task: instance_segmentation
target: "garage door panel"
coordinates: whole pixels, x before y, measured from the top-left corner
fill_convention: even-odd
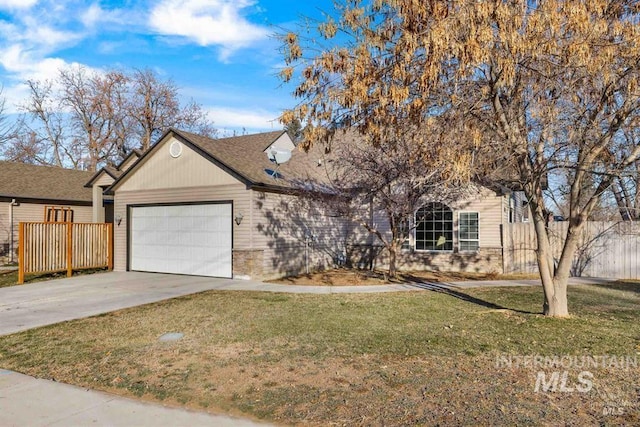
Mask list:
[[[232,211],[231,204],[202,204],[198,205],[151,206],[132,207],[130,230],[130,268],[134,270],[221,277],[232,277]]]

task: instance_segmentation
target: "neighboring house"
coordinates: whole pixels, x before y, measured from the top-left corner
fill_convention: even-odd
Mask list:
[[[92,176],[91,172],[73,170],[56,167],[41,166],[19,163],[0,161],[0,257],[4,261],[15,261],[18,242],[18,222],[64,221],[81,222],[92,222],[91,195],[91,190],[84,187],[84,183]]]
[[[318,154],[308,154],[296,149],[286,132],[281,131],[219,139],[213,139],[177,130],[169,130],[160,140],[123,172],[110,174],[106,171],[93,179],[94,194],[114,199],[114,268],[119,271],[132,270],[223,277],[240,277],[263,279],[328,267],[351,260],[360,265],[370,263],[375,240],[358,225],[332,211],[330,207],[295,195],[302,184],[326,182],[325,163]],[[434,202],[426,205],[417,212],[415,229],[399,264],[406,268],[481,271],[502,271],[502,224],[509,221],[512,193],[483,188],[475,199],[448,206]],[[287,163],[277,166],[266,157],[274,147],[293,151],[293,156]],[[384,229],[385,219],[380,214],[372,213],[372,220]],[[114,180],[110,187],[103,191],[107,175]],[[375,260],[384,264],[383,254]]]

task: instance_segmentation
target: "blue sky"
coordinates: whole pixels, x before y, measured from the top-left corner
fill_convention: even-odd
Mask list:
[[[77,64],[99,71],[115,68],[151,68],[165,78],[171,78],[178,85],[185,100],[192,98],[208,111],[216,127],[224,131],[246,129],[250,132],[282,128],[276,120],[282,110],[293,105],[295,101],[290,94],[294,86],[282,86],[276,76],[283,62],[273,35],[285,28],[293,28],[302,16],[320,16],[319,9],[331,9],[333,1],[237,0],[12,0],[0,0],[0,80],[6,100],[6,112],[15,112],[17,103],[25,99],[27,93],[24,83],[27,79],[50,79],[56,76],[59,68]]]

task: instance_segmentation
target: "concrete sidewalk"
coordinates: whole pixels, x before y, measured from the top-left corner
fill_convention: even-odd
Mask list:
[[[532,286],[541,286],[541,282],[540,279],[523,279],[521,280],[512,280],[466,281],[447,282],[446,284],[457,288],[462,288],[464,289],[469,288],[492,287],[509,287]],[[576,277],[571,277],[569,280],[569,285],[605,284],[614,282],[618,279],[598,278]]]
[[[46,426],[204,426],[238,427],[265,425],[243,419],[167,407],[161,405],[134,400],[106,393],[89,390],[78,387],[46,380],[37,379],[10,371],[0,369],[0,426],[7,427]]]

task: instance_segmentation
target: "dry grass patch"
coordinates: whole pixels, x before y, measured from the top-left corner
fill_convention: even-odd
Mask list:
[[[471,273],[459,272],[420,271],[402,272],[395,278],[389,278],[386,271],[380,270],[334,269],[312,273],[287,277],[270,281],[272,283],[296,285],[335,286],[353,286],[376,285],[422,281],[437,282],[486,280],[508,280],[537,279],[538,275],[526,274]]]
[[[537,369],[525,366],[497,366],[498,358],[507,355],[636,355],[640,352],[638,284],[621,289],[586,286],[572,287],[570,295],[574,317],[563,320],[547,319],[537,313],[543,296],[539,288],[477,289],[461,292],[424,292],[354,295],[306,295],[236,292],[209,292],[0,338],[0,366],[36,376],[182,406],[249,416],[284,424],[345,425],[374,425],[441,424],[445,425],[640,424],[638,400],[639,367],[593,369],[594,388],[586,393],[535,393]],[[175,342],[159,342],[158,337],[167,332],[183,332],[184,338]],[[580,370],[568,369],[573,386]],[[616,414],[606,412],[615,406]]]
[[[28,275],[25,278],[25,283],[32,283],[52,280],[67,277],[65,272],[55,272],[55,273]],[[18,270],[8,271],[0,271],[0,288],[12,286],[18,286]],[[74,271],[73,276],[99,273],[108,271],[106,268],[104,269],[91,269]]]

